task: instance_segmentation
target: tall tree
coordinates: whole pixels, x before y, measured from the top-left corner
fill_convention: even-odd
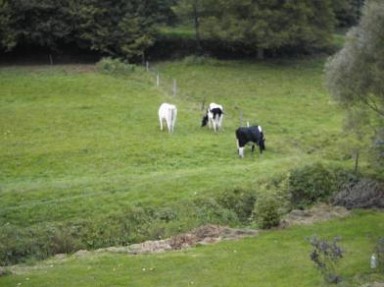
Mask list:
[[[365,0],[340,0],[336,1],[332,1],[334,2],[332,3],[334,11],[337,21],[336,26],[342,28],[347,28],[353,26],[357,24],[359,20],[361,15],[361,11],[364,4]]]
[[[287,46],[307,47],[309,49],[327,47],[331,42],[333,29],[335,20],[331,0],[316,1],[300,0],[293,1],[271,0],[208,0],[204,2],[204,16],[201,20],[201,25],[202,35],[230,43],[240,43],[248,49],[253,50],[257,49],[259,57],[263,57],[264,50],[272,50]]]
[[[32,45],[46,47],[50,49],[59,49],[62,44],[67,42],[76,43],[82,47],[98,51],[104,54],[132,59],[143,56],[145,49],[153,42],[155,22],[160,21],[159,11],[167,11],[166,7],[169,0],[158,0],[154,1],[148,0],[0,0],[0,23],[1,49],[10,50],[19,45]]]
[[[191,22],[193,25],[195,35],[196,47],[197,53],[200,53],[202,49],[201,45],[200,28],[200,19],[203,12],[203,0],[179,0],[176,5],[172,6],[172,9],[182,22],[187,23]]]
[[[377,156],[382,159],[381,166],[384,162],[384,86],[383,82],[384,76],[384,3],[380,0],[368,0],[363,10],[361,20],[359,24],[348,32],[346,41],[344,47],[336,55],[329,59],[326,65],[326,83],[334,99],[349,111],[351,116],[355,119],[354,122],[363,121],[362,115],[372,128]],[[365,129],[355,125],[350,128],[359,128],[359,134],[368,133],[367,124]],[[358,115],[358,119],[353,115]]]
[[[70,38],[69,36],[72,31],[72,27],[68,24],[70,21],[68,11],[67,0],[1,0],[0,5],[0,18],[1,24],[0,29],[0,33],[2,40],[2,45],[5,49],[10,50],[19,44],[26,45],[36,45],[56,49],[59,39],[63,41]]]

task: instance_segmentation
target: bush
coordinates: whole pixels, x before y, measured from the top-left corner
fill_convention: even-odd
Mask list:
[[[224,208],[232,211],[236,214],[242,224],[246,223],[250,220],[256,200],[256,196],[255,192],[242,190],[243,189],[235,189],[226,191],[218,197],[218,203]]]
[[[115,59],[108,57],[101,59],[96,65],[97,70],[105,74],[115,74],[113,75],[120,74],[129,74],[134,72],[136,66],[124,61],[119,59]]]
[[[326,167],[319,163],[315,163],[315,164],[302,167],[292,170],[289,175],[288,191],[291,195],[291,203],[294,208],[303,209],[317,202],[327,202],[331,200],[331,196],[338,192],[344,183],[354,180],[355,177],[352,172],[346,172],[339,168],[330,167]]]
[[[349,209],[356,208],[384,208],[384,184],[378,181],[372,179],[362,178],[356,178],[355,180],[344,183],[338,193],[334,195],[332,202],[334,205],[338,205],[343,206]]]
[[[270,193],[268,193],[260,197],[259,197],[254,206],[253,214],[256,222],[259,227],[263,229],[268,229],[279,225],[281,217],[280,210],[279,212],[280,206],[280,202],[277,197]]]
[[[317,267],[324,277],[325,281],[328,283],[333,283],[338,284],[341,280],[341,278],[337,271],[337,265],[340,259],[343,258],[343,252],[341,248],[337,244],[340,239],[336,237],[331,241],[324,239],[318,238],[315,236],[309,239],[313,249],[310,255],[311,260],[315,263]]]
[[[61,227],[49,225],[39,226],[35,226],[24,229],[10,224],[6,224],[0,228],[0,266],[4,266],[13,264],[23,262],[27,259],[44,259],[55,254],[62,253],[69,253],[85,247],[74,236],[70,227]]]
[[[211,65],[217,63],[219,62],[207,56],[205,56],[189,55],[191,56],[187,56],[183,59],[183,63],[186,65],[200,65],[209,64]]]

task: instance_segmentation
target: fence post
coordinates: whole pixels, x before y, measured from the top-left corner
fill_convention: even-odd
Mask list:
[[[149,69],[149,61],[146,61],[146,70],[148,73]]]
[[[156,80],[156,86],[159,87],[160,83],[160,78],[159,73],[157,73]]]

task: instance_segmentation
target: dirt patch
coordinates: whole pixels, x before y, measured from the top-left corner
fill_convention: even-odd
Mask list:
[[[286,227],[291,225],[302,224],[312,224],[317,222],[321,222],[336,218],[342,218],[348,216],[350,213],[350,211],[344,207],[339,206],[335,206],[324,204],[320,204],[306,210],[293,210],[281,220],[281,226]]]
[[[180,234],[165,240],[147,241],[138,244],[134,244],[126,247],[112,247],[100,249],[96,252],[104,252],[125,253],[132,254],[155,253],[163,252],[171,250],[178,250],[193,247],[199,245],[203,245],[215,243],[224,240],[234,240],[250,236],[254,236],[258,234],[258,230],[244,229],[234,229],[232,228],[214,225],[207,225],[194,229],[187,233]]]

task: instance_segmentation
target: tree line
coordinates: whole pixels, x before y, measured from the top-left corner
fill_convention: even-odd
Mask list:
[[[271,52],[283,49],[294,49],[299,48],[304,51],[321,50],[330,46],[334,29],[338,27],[349,27],[357,23],[364,0],[324,0],[320,1],[306,0],[0,0],[0,49],[2,54],[20,47],[40,47],[59,52],[69,46],[88,51],[95,51],[100,54],[132,60],[144,57],[147,51],[162,39],[159,27],[179,24],[190,25],[194,32],[195,53],[200,53],[217,43],[229,50],[241,53],[255,54],[262,57],[266,51]]]

